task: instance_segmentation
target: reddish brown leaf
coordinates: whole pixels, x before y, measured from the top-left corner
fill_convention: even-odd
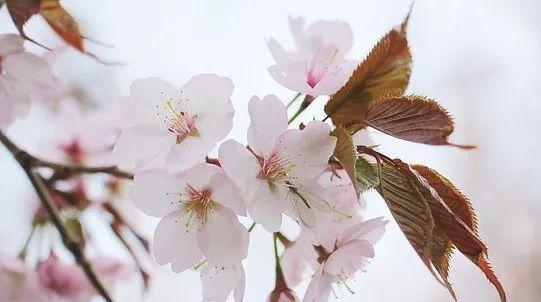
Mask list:
[[[448,136],[454,131],[454,124],[452,119],[447,112],[438,103],[433,100],[418,96],[402,96],[400,97],[392,97],[373,102],[369,105],[362,122],[378,130],[395,137],[409,141],[433,145],[451,145],[468,149],[474,147],[452,144],[447,141]]]
[[[438,280],[431,264],[431,250],[434,224],[428,203],[423,196],[410,180],[396,167],[391,163],[382,160],[379,167],[380,177],[380,183],[377,189],[385,201],[398,225],[410,243],[421,259],[436,278]]]
[[[7,0],[6,5],[9,13],[15,25],[21,36],[29,40],[34,42],[33,40],[27,37],[25,33],[23,28],[27,21],[34,15],[39,13],[40,7],[40,0],[16,0],[18,1],[11,0]]]
[[[77,23],[73,17],[62,7],[59,0],[42,0],[40,9],[40,13],[55,32],[66,42],[77,49],[84,52],[83,45],[83,38],[80,33]]]
[[[478,232],[476,216],[473,208],[469,200],[448,180],[435,171],[427,167],[420,165],[411,166],[422,178],[426,180],[429,186],[435,190],[437,194],[457,217],[468,226],[477,239],[479,237]],[[449,227],[447,223],[438,224],[442,222],[436,216],[437,210],[431,207],[437,227],[443,230],[462,254],[467,257],[483,271],[488,279],[496,288],[502,301],[506,301],[506,296],[503,287],[494,273],[486,257],[486,248],[479,238],[479,243],[475,243],[468,239],[468,234],[457,232],[457,230]]]
[[[454,247],[451,241],[447,237],[442,230],[437,227],[434,230],[431,251],[431,261],[437,271],[441,277],[445,285],[449,291],[455,301],[457,301],[457,298],[451,283],[449,281],[449,269],[450,261]]]
[[[400,26],[387,33],[374,47],[365,59],[354,71],[349,79],[343,87],[331,97],[325,107],[326,114],[331,117],[335,125],[350,125],[354,122],[358,122],[365,112],[369,103],[384,96],[393,95],[402,95],[406,90],[409,80],[410,74],[411,56],[406,36],[406,31],[409,15],[408,15]]]

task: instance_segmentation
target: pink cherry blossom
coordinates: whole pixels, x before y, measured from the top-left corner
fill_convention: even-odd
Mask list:
[[[38,264],[37,269],[37,275],[41,285],[44,290],[44,294],[52,300],[61,301],[86,302],[91,300],[97,293],[80,267],[75,264],[67,263],[52,254],[46,260]],[[104,283],[107,288],[113,289],[116,282],[129,279],[132,272],[127,266],[117,261],[105,258],[97,258],[92,260],[92,265],[96,273]]]
[[[355,60],[347,60],[343,58],[352,47],[353,35],[348,23],[340,21],[318,21],[305,28],[305,20],[301,17],[293,18],[289,17],[289,23],[295,42],[296,49],[292,51],[285,50],[275,39],[270,38],[267,43],[276,64],[267,69],[272,77],[283,86],[300,93],[313,96],[334,94],[345,83],[351,74],[356,64]]]
[[[225,302],[228,297],[233,291],[234,300],[237,302],[242,302],[244,297],[245,283],[245,273],[241,263],[240,262],[236,264],[227,266],[218,265],[214,265],[207,261],[201,269],[201,277],[203,297],[204,301]]]
[[[226,172],[240,187],[246,196],[248,212],[255,222],[262,224],[268,231],[277,231],[280,227],[283,213],[301,221],[307,226],[313,226],[315,218],[313,212],[313,208],[325,208],[327,204],[318,198],[311,198],[313,189],[318,186],[317,181],[318,176],[326,169],[329,158],[332,154],[336,143],[336,138],[330,136],[330,128],[327,124],[319,122],[311,122],[302,130],[295,129],[287,130],[287,116],[285,106],[276,96],[267,96],[262,100],[255,96],[250,100],[249,107],[251,122],[248,132],[248,149],[232,139],[223,143],[219,151],[219,161]]]
[[[234,112],[230,98],[233,91],[233,84],[230,79],[213,74],[202,74],[193,77],[179,89],[158,78],[152,78],[137,80],[132,83],[129,96],[124,100],[125,106],[129,106],[132,117],[126,130],[122,132],[113,150],[113,156],[120,167],[128,169],[140,168],[150,164],[154,161],[164,159],[170,172],[179,172],[203,161],[208,152],[213,148],[216,142],[224,138],[231,130]]]
[[[137,173],[134,178],[134,182],[130,192],[131,199],[140,210],[149,215],[162,218],[154,233],[153,251],[157,262],[161,264],[171,263],[172,271],[180,272],[195,265],[204,258],[215,265],[229,266],[238,264],[242,259],[246,258],[249,237],[247,230],[239,223],[237,215],[245,215],[245,207],[243,199],[236,186],[223,172],[218,166],[205,163],[201,163],[179,174],[169,175],[165,171],[154,169]]]
[[[0,302],[17,302],[40,301],[42,294],[40,283],[35,272],[20,259],[15,257],[11,257],[0,252]]]
[[[339,282],[347,286],[347,279],[352,276],[358,271],[366,265],[368,258],[373,258],[375,255],[373,246],[382,236],[384,232],[384,228],[387,222],[381,217],[355,224],[344,231],[337,239],[334,248],[330,251],[319,245],[318,251],[321,262],[313,276],[304,297],[303,302],[321,302],[328,301],[328,297],[332,289],[333,283]]]
[[[32,101],[43,100],[50,100],[59,95],[59,84],[52,73],[50,67],[44,59],[33,54],[26,52],[23,46],[23,38],[17,35],[11,34],[2,34],[0,37],[0,109],[0,127],[4,127],[9,125],[17,118],[26,115],[31,105]]]

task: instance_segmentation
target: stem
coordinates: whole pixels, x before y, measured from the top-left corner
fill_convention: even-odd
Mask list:
[[[280,257],[278,251],[278,247],[277,243],[278,239],[278,233],[273,233],[274,249],[275,258],[276,266],[276,282],[277,286],[280,282],[285,282],[283,274],[283,271],[281,267],[280,261]]]
[[[115,166],[91,167],[79,165],[68,165],[57,163],[47,161],[32,157],[33,161],[34,161],[33,166],[38,167],[44,167],[52,169],[59,174],[66,174],[68,175],[85,173],[89,174],[104,173],[121,178],[132,179],[134,174],[120,170]]]
[[[43,206],[46,210],[52,221],[58,231],[65,246],[71,253],[79,265],[83,270],[87,278],[99,294],[108,302],[114,302],[100,281],[87,260],[84,255],[83,249],[78,241],[72,238],[60,216],[57,208],[44,182],[39,174],[35,170],[37,159],[21,149],[16,145],[6,136],[0,130],[0,141],[10,151],[26,174],[35,190]]]
[[[310,104],[314,101],[316,97],[310,95],[306,95],[301,105],[295,114],[289,119],[288,124],[291,124],[305,109],[309,107]]]
[[[248,232],[251,232],[254,228],[256,226],[256,222],[253,222],[248,229]]]
[[[297,93],[289,103],[287,104],[286,109],[288,109],[301,95],[301,93]]]
[[[327,116],[321,121],[324,122],[329,118],[329,115],[325,115]]]
[[[37,227],[34,223],[30,232],[26,239],[22,248],[18,255],[18,256],[20,259],[24,259],[26,257],[26,253],[30,243],[37,228]]]

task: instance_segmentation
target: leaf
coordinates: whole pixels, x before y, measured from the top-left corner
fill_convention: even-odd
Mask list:
[[[456,295],[448,279],[449,263],[452,252],[455,247],[479,267],[490,281],[496,287],[502,302],[506,301],[505,291],[493,271],[486,257],[488,249],[478,236],[476,217],[472,206],[468,199],[445,178],[429,168],[418,165],[411,166],[398,159],[391,159],[367,147],[359,146],[358,152],[371,155],[376,158],[380,172],[380,184],[378,190],[386,202],[400,227],[427,267],[433,265],[443,280],[445,285],[456,300]],[[430,232],[426,231],[422,234],[423,229],[416,228],[422,221],[432,221]],[[426,251],[422,235],[429,233],[431,237],[428,241],[430,251]],[[429,209],[424,212],[411,210],[414,206],[422,210],[421,204],[426,204]],[[425,217],[430,214],[430,220]],[[426,258],[427,254],[429,258],[428,264]]]
[[[59,0],[42,0],[40,9],[40,13],[55,32],[66,42],[75,48],[85,53],[83,46],[83,38],[80,33],[78,25],[74,18],[62,7]]]
[[[373,165],[369,162],[361,155],[359,155],[356,162],[356,182],[357,186],[361,192],[363,192],[373,188],[377,187],[379,183],[379,179],[376,170]]]
[[[342,127],[337,127],[332,131],[331,135],[337,138],[337,140],[333,156],[342,166],[348,175],[351,181],[354,186],[357,193],[359,194],[358,188],[356,184],[356,168],[357,154],[356,147],[354,143],[351,135]]]
[[[448,278],[449,274],[449,269],[450,261],[454,247],[451,241],[447,237],[442,230],[436,227],[434,230],[431,251],[431,260],[434,267],[441,277],[445,285],[449,291],[455,301],[457,301],[457,298],[451,283],[450,283]]]
[[[472,205],[468,198],[464,195],[447,179],[435,171],[427,167],[420,165],[414,165],[411,167],[420,174],[437,193],[451,210],[454,213],[468,226],[475,236],[479,237],[476,215]],[[506,295],[503,287],[494,273],[486,257],[486,247],[481,243],[484,248],[480,248],[468,241],[464,242],[463,237],[456,238],[457,235],[449,230],[445,230],[451,233],[449,237],[453,242],[461,253],[467,257],[482,270],[485,275],[496,288],[502,301],[506,301]],[[450,237],[452,234],[455,238]]]
[[[400,26],[392,30],[382,37],[362,63],[354,70],[351,76],[344,86],[332,96],[325,106],[325,111],[327,115],[331,117],[334,124],[349,125],[357,121],[364,115],[369,103],[384,96],[393,95],[402,95],[405,91],[407,87],[411,72],[410,67],[412,60],[406,36],[406,32],[409,16],[409,12],[405,19]]]
[[[62,6],[59,0],[1,0],[0,4],[5,2],[9,13],[13,21],[21,36],[30,41],[47,49],[49,48],[42,45],[26,35],[24,31],[24,26],[29,19],[33,16],[39,14],[43,17],[52,29],[67,43],[78,50],[91,57],[105,64],[110,64],[102,61],[93,54],[86,51],[83,45],[83,40],[86,39],[80,32],[77,22]]]
[[[370,104],[365,114],[362,122],[380,131],[395,137],[409,141],[433,145],[450,145],[468,149],[475,147],[453,144],[448,142],[447,139],[454,129],[454,124],[452,119],[447,112],[438,103],[433,100],[418,96],[402,96],[400,97],[391,97]]]
[[[416,252],[427,267],[437,279],[436,274],[431,265],[431,251],[434,223],[428,203],[423,196],[407,176],[403,174],[400,169],[385,161],[380,163],[381,174],[380,177],[380,183],[377,189],[380,194],[385,201],[398,225]]]
[[[21,36],[30,41],[37,43],[26,35],[23,28],[27,21],[34,15],[39,13],[40,9],[40,0],[6,0],[6,5],[9,13],[15,25]]]

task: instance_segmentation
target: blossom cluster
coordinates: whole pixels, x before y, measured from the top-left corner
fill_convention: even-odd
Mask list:
[[[301,234],[295,243],[286,249],[282,266],[288,286],[296,286],[307,269],[312,268],[314,272],[303,301],[326,301],[334,283],[344,283],[365,265],[368,259],[374,257],[373,245],[382,235],[386,222],[381,218],[365,221],[359,215],[359,198],[351,181],[343,170],[335,170],[329,163],[333,156],[337,139],[331,135],[331,126],[324,122],[312,121],[298,129],[289,129],[287,108],[277,96],[253,97],[248,104],[250,124],[246,134],[247,144],[231,139],[218,143],[226,138],[233,125],[234,113],[231,98],[234,87],[231,79],[214,74],[202,74],[193,77],[179,89],[158,78],[139,79],[132,83],[129,95],[123,100],[133,113],[127,128],[120,135],[112,153],[119,167],[133,170],[135,174],[129,195],[136,207],[147,214],[161,219],[155,231],[152,249],[158,264],[170,264],[174,273],[197,267],[201,272],[204,299],[210,301],[224,301],[232,292],[236,301],[242,301],[245,283],[242,261],[246,258],[249,244],[249,231],[239,221],[239,216],[247,216],[271,233],[280,232],[284,216],[300,224]],[[352,33],[347,23],[336,21],[319,21],[305,28],[303,18],[291,18],[290,23],[297,49],[288,52],[274,38],[267,41],[276,63],[268,69],[274,79],[288,88],[312,98],[333,94],[346,82],[356,62],[343,58],[352,46]],[[281,296],[279,292],[272,297],[271,301],[294,301]],[[214,148],[218,150],[216,159],[207,155]]]
[[[374,245],[383,234],[386,221],[381,218],[366,220],[360,214],[360,196],[348,174],[333,164],[338,141],[329,122],[312,121],[291,129],[290,123],[314,98],[330,96],[345,84],[357,62],[345,58],[352,45],[352,33],[348,24],[340,21],[319,21],[306,26],[303,18],[290,18],[289,22],[295,41],[295,49],[287,50],[271,37],[267,44],[276,63],[267,69],[273,79],[306,98],[295,115],[288,114],[288,108],[276,95],[254,96],[248,101],[249,123],[245,143],[227,138],[234,122],[233,94],[234,86],[232,79],[214,74],[195,75],[179,88],[159,78],[137,79],[131,84],[130,93],[105,117],[96,112],[83,111],[80,104],[65,92],[48,59],[25,52],[22,37],[15,35],[0,35],[1,90],[3,106],[0,124],[4,129],[27,113],[31,104],[42,105],[61,99],[56,115],[59,131],[44,139],[41,155],[46,159],[78,166],[115,164],[118,168],[133,172],[133,181],[129,188],[129,198],[140,211],[161,220],[155,229],[151,251],[158,264],[170,264],[172,271],[178,273],[191,269],[200,271],[204,301],[224,301],[231,295],[235,301],[243,301],[246,282],[243,260],[248,256],[251,230],[258,224],[284,245],[282,256],[276,249],[277,267],[276,285],[268,301],[300,301],[292,288],[311,276],[303,302],[327,301],[336,284],[347,285],[375,254]],[[97,293],[80,268],[51,252],[48,258],[39,260],[34,271],[25,261],[26,246],[19,258],[1,257],[0,280],[7,300],[28,301],[40,296],[49,301],[90,301]],[[97,209],[113,217],[105,219],[131,253],[119,227],[131,227],[112,205],[119,181],[113,176],[100,181],[110,187],[109,196],[91,196],[89,177],[56,170],[51,177],[49,192],[62,214]],[[125,279],[130,270],[120,263],[105,262],[98,258],[91,263],[109,288],[115,281]],[[282,222],[289,219],[297,223],[300,231],[296,239],[288,239],[282,232]],[[34,227],[50,222],[46,210],[40,207],[34,213]],[[249,227],[240,222],[250,220],[254,223]],[[148,277],[140,266],[140,271],[145,282]]]

